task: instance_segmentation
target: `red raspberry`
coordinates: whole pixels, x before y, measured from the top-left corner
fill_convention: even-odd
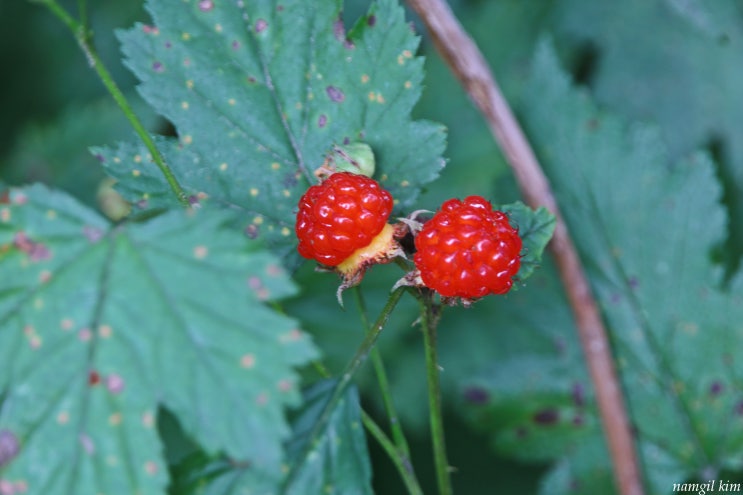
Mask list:
[[[369,246],[377,235],[385,228],[387,220],[393,208],[393,199],[390,193],[380,187],[376,181],[367,177],[347,172],[340,172],[330,175],[323,183],[310,187],[299,201],[299,208],[295,230],[299,241],[298,251],[305,258],[314,259],[325,266],[337,266],[358,250]]]
[[[423,283],[445,297],[478,298],[490,294],[505,294],[512,286],[512,278],[519,271],[522,242],[516,229],[511,226],[504,212],[494,211],[490,202],[479,196],[469,196],[462,201],[455,199],[446,200],[432,219],[426,222],[415,239],[416,251],[414,261]]]

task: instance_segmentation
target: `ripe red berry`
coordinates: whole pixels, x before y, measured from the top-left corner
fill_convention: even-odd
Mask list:
[[[425,223],[415,239],[416,252],[413,259],[423,284],[445,297],[478,298],[490,294],[505,294],[512,286],[512,278],[519,271],[522,242],[516,229],[511,226],[504,212],[494,211],[490,202],[479,196],[469,196],[462,201],[455,199],[446,201],[432,219]]]
[[[367,177],[347,172],[339,172],[331,175],[320,184],[311,186],[300,199],[295,230],[299,240],[298,251],[305,258],[314,259],[325,266],[338,266],[358,250],[369,246],[385,227],[393,206],[393,199],[390,193],[380,187],[376,181]]]

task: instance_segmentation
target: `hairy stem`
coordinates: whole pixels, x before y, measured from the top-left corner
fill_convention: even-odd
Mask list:
[[[85,25],[86,20],[85,13],[85,2],[81,0],[79,4],[82,21],[76,20],[54,0],[36,0],[40,3],[48,7],[52,13],[68,27],[87,59],[89,64],[95,71],[102,82],[152,156],[153,160],[158,167],[181,204],[185,206],[190,206],[189,199],[172,171],[165,161],[150,135],[134,112],[131,106],[98,55],[93,45],[92,38]]]
[[[556,216],[557,222],[555,233],[550,245],[575,318],[581,342],[595,390],[603,426],[610,452],[618,488],[621,495],[641,495],[643,491],[641,476],[622,392],[614,365],[606,330],[576,250],[546,178],[531,148],[500,90],[484,58],[476,45],[463,29],[443,0],[407,0],[423,20],[437,48],[473,101],[484,115],[495,138],[499,144],[513,170],[524,198],[532,207],[544,206]]]

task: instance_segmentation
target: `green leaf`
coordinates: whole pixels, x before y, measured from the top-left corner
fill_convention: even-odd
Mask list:
[[[541,263],[543,253],[546,246],[552,237],[555,228],[556,218],[543,207],[533,210],[520,202],[510,204],[500,207],[503,212],[507,213],[512,224],[517,227],[523,242],[521,265],[518,275],[519,280],[523,281],[527,279]]]
[[[335,391],[337,380],[325,380],[316,384],[305,392],[303,412],[295,419],[293,426],[293,436],[288,448],[290,463],[302,465],[291,484],[283,493],[298,495],[312,493],[372,494],[371,483],[371,469],[361,417],[358,393],[354,387],[350,387],[338,402],[322,434],[317,437],[313,445],[308,445],[315,424],[319,421],[325,405]]]
[[[676,160],[701,147],[708,147],[715,155],[726,190],[724,199],[731,207],[731,231],[733,252],[725,255],[737,261],[743,253],[743,194],[743,142],[740,138],[740,130],[743,126],[743,93],[737,90],[743,83],[740,42],[743,31],[741,3],[735,0],[723,0],[711,2],[668,0],[632,0],[618,4],[604,5],[588,0],[571,0],[561,3],[555,19],[555,30],[566,40],[592,46],[596,54],[593,71],[589,74],[592,92],[598,103],[629,119],[651,120],[659,124],[671,156]]]
[[[30,493],[163,493],[168,477],[155,424],[159,404],[176,414],[185,431],[210,453],[222,452],[266,475],[281,472],[282,442],[290,433],[283,416],[286,406],[299,403],[296,368],[316,356],[314,348],[292,320],[263,306],[295,291],[276,258],[223,226],[227,217],[205,210],[194,216],[175,211],[146,223],[113,226],[67,196],[40,186],[11,190],[9,204],[0,204],[0,261],[4,275],[0,281],[0,363],[0,429],[20,442],[19,454],[0,468],[3,481],[25,485]]]
[[[284,493],[293,495],[316,494],[372,494],[370,461],[363,429],[358,394],[353,386],[348,389],[332,413],[325,429],[312,446],[307,445],[310,435],[322,412],[323,408],[334,392],[338,380],[321,380],[306,390],[303,395],[303,407],[293,422],[293,433],[287,447],[289,467],[299,462],[303,464],[289,486],[280,488],[281,480],[275,477],[259,477],[251,466],[235,466],[222,459],[213,460],[198,452],[181,462],[177,469],[181,476],[176,479],[178,495],[225,495],[245,493]]]
[[[721,289],[722,270],[711,261],[711,250],[725,235],[725,212],[719,203],[721,189],[709,158],[698,153],[680,161],[671,161],[656,129],[644,125],[627,126],[615,117],[599,112],[584,94],[572,88],[549,45],[542,44],[537,52],[531,80],[521,107],[525,125],[546,170],[582,258],[607,323],[639,445],[650,492],[667,492],[672,483],[704,474],[713,477],[724,469],[734,469],[743,460],[743,421],[740,414],[743,395],[740,385],[741,365],[731,351],[740,337],[741,329],[740,275],[729,291]],[[566,493],[587,474],[575,460],[569,462],[571,482],[549,493]],[[547,375],[540,383],[549,390],[556,377]],[[567,451],[579,456],[578,442]],[[565,440],[558,427],[552,437]],[[529,408],[530,397],[524,397],[524,408]],[[601,429],[592,429],[598,440]],[[565,401],[555,400],[553,408]]]
[[[441,125],[409,119],[411,109],[421,95],[422,59],[414,56],[419,41],[405,21],[403,11],[394,0],[381,0],[347,33],[340,18],[342,2],[331,0],[312,2],[173,2],[152,0],[148,4],[155,26],[138,26],[120,35],[127,63],[143,83],[138,87],[146,100],[160,113],[173,122],[180,138],[160,143],[167,160],[190,195],[242,211],[250,237],[264,237],[278,247],[293,246],[294,211],[300,195],[315,181],[313,174],[335,142],[362,141],[370,145],[376,156],[378,178],[397,200],[399,209],[411,206],[423,185],[436,178],[441,167],[445,134]],[[176,204],[172,194],[165,196],[164,181],[141,146],[123,145],[117,149],[95,150],[130,200],[143,206],[153,200]]]

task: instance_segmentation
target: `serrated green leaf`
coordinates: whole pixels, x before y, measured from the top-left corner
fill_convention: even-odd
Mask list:
[[[278,473],[282,459],[281,443],[290,432],[282,416],[285,406],[298,403],[296,367],[315,357],[315,350],[292,320],[268,309],[262,304],[294,292],[277,259],[245,241],[241,234],[222,228],[226,215],[203,211],[195,216],[176,211],[143,224],[113,226],[63,194],[36,186],[11,192],[8,204],[0,204],[0,260],[4,275],[0,281],[0,362],[8,363],[0,369],[0,429],[20,442],[18,455],[0,468],[2,480],[21,485],[31,494],[163,493],[168,478],[155,425],[158,403],[166,406],[178,417],[185,430],[209,452],[222,451],[233,458],[250,462],[258,472]]]
[[[519,280],[523,281],[527,279],[541,263],[543,253],[554,232],[556,221],[555,217],[542,207],[534,211],[519,201],[508,205],[504,205],[499,209],[507,213],[512,224],[517,227],[523,242],[521,265],[518,275]]]
[[[371,483],[371,469],[364,431],[361,421],[361,411],[358,394],[355,387],[350,387],[344,394],[333,411],[323,432],[314,441],[314,445],[308,446],[315,424],[319,421],[325,405],[333,394],[337,385],[337,380],[324,380],[312,386],[304,395],[304,409],[294,422],[292,440],[288,447],[289,462],[303,464],[291,484],[283,493],[294,495],[318,493],[357,494],[372,494]]]
[[[178,484],[178,495],[237,495],[243,493],[285,493],[289,495],[328,494],[372,494],[371,483],[371,467],[362,423],[358,393],[354,387],[350,388],[336,406],[322,435],[317,437],[313,446],[308,446],[309,436],[334,390],[338,380],[329,379],[318,382],[306,390],[303,395],[303,407],[293,422],[293,432],[287,447],[289,467],[298,462],[304,463],[290,484],[281,488],[281,478],[258,477],[253,467],[231,465],[223,459],[212,460],[199,453],[186,459],[178,468],[183,477],[175,480]]]
[[[590,77],[591,89],[598,103],[629,119],[651,120],[658,123],[663,132],[663,139],[674,159],[687,155],[700,147],[710,147],[715,156],[727,189],[725,199],[731,206],[731,232],[733,253],[725,253],[734,266],[743,251],[743,203],[740,193],[743,189],[743,143],[739,137],[743,122],[743,93],[737,90],[743,83],[742,46],[743,29],[741,3],[736,0],[723,0],[712,2],[668,0],[633,0],[620,4],[604,5],[593,1],[572,0],[561,3],[555,18],[555,30],[565,39],[591,45],[597,54]]]
[[[521,103],[526,126],[542,160],[588,272],[610,332],[639,445],[644,452],[656,452],[642,458],[651,492],[668,492],[668,472],[679,480],[738,466],[743,456],[743,421],[739,418],[743,392],[738,384],[742,366],[730,351],[740,337],[742,316],[739,290],[721,291],[722,271],[710,261],[711,249],[725,236],[725,212],[719,205],[720,189],[710,159],[698,154],[672,164],[656,130],[645,126],[628,127],[612,116],[598,112],[585,95],[573,89],[549,46],[543,44],[537,53],[527,98]],[[662,476],[654,473],[654,461],[664,466]],[[583,471],[572,471],[573,480],[579,483]],[[561,115],[560,120],[550,119],[550,115]]]
[[[266,238],[277,246],[293,245],[294,210],[301,194],[315,180],[313,174],[333,144],[359,140],[370,144],[376,156],[378,179],[394,195],[400,208],[410,207],[423,185],[435,179],[443,163],[444,129],[436,123],[410,120],[410,111],[421,93],[422,60],[414,56],[419,41],[405,21],[403,11],[394,0],[380,0],[347,34],[340,18],[342,3],[334,0],[311,2],[172,2],[152,0],[148,4],[155,26],[139,26],[120,34],[127,63],[142,81],[139,89],[148,102],[176,125],[180,140],[161,143],[165,156],[189,194],[243,211],[250,236]],[[95,150],[129,198],[140,205],[157,198],[176,204],[172,194],[163,197],[164,181],[143,149],[126,145],[116,150]]]

